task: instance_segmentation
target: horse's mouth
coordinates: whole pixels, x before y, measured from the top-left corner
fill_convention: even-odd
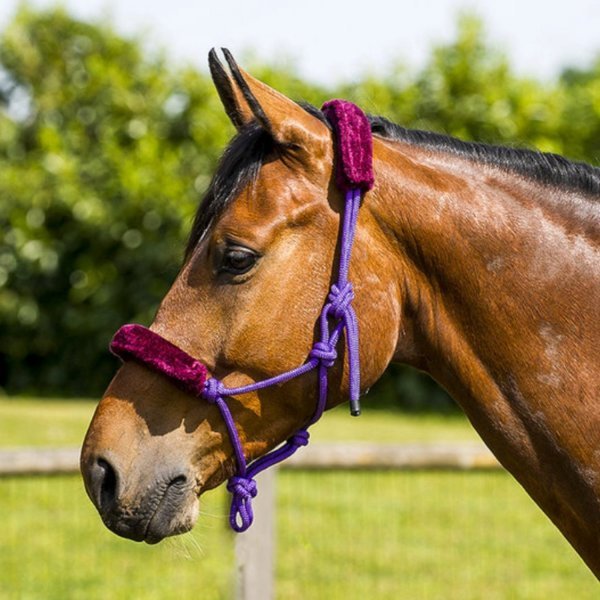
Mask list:
[[[159,542],[168,537],[185,533],[192,529],[198,517],[199,500],[195,494],[189,493],[185,494],[182,502],[174,502],[171,494],[166,492],[160,500],[156,509],[147,522],[144,533],[143,541],[151,545]]]
[[[135,508],[118,503],[113,504],[109,510],[100,510],[101,517],[107,528],[119,536],[138,542],[144,542],[148,544],[156,544],[167,537],[185,533],[191,530],[195,524],[199,513],[199,498],[189,485],[179,485],[175,484],[164,487],[147,496]]]
[[[158,522],[154,515],[149,521],[142,541],[150,545],[156,544],[168,537],[185,533],[189,531],[193,528],[194,522],[181,522],[174,528],[165,527],[164,524],[159,521]]]

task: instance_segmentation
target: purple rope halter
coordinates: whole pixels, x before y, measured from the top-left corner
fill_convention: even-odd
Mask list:
[[[332,285],[319,319],[320,339],[312,346],[305,364],[274,377],[236,388],[227,388],[216,378],[207,378],[207,371],[204,365],[162,337],[141,325],[131,324],[120,327],[110,345],[111,351],[123,360],[133,359],[167,376],[187,392],[217,406],[225,423],[237,462],[237,474],[228,480],[227,487],[232,496],[229,519],[231,527],[237,532],[246,531],[253,521],[252,500],[258,493],[254,478],[258,473],[288,458],[300,447],[308,444],[309,436],[308,428],[320,418],[326,407],[328,387],[328,370],[334,365],[337,358],[337,345],[345,329],[349,369],[349,391],[351,415],[359,415],[360,378],[358,325],[352,302],[354,295],[352,284],[348,280],[348,272],[357,219],[363,193],[372,188],[374,181],[372,166],[372,140],[369,122],[358,106],[342,100],[332,100],[323,105],[323,111],[334,129],[336,153],[336,184],[345,194],[345,205],[341,230],[340,255],[337,281]],[[309,422],[279,447],[248,465],[246,461],[236,426],[225,398],[253,392],[294,379],[315,369],[318,374],[318,399],[315,411]]]

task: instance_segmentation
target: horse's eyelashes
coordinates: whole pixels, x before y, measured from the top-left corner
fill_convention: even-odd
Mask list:
[[[238,275],[247,273],[256,263],[259,257],[257,253],[247,248],[239,246],[230,246],[225,249],[222,256],[219,270],[222,272]]]

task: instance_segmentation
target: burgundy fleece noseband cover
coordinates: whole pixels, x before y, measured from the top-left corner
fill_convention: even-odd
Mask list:
[[[111,352],[123,360],[132,359],[144,364],[159,373],[166,375],[181,388],[195,396],[201,396],[207,377],[207,369],[202,363],[162,337],[147,328],[137,324],[127,324],[120,328],[116,333],[110,345]]]

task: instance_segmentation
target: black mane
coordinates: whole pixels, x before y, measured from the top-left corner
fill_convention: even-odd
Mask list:
[[[230,203],[247,185],[256,180],[261,166],[266,156],[274,147],[274,143],[269,134],[254,121],[241,130],[232,140],[222,155],[214,175],[196,213],[186,249],[186,258],[190,255],[213,221],[220,216]]]
[[[594,196],[600,195],[600,168],[581,162],[571,161],[560,155],[527,149],[507,147],[474,142],[466,142],[450,136],[428,131],[406,129],[380,116],[369,116],[372,132],[385,138],[410,143],[418,146],[452,154],[518,174],[542,184],[555,186],[562,189],[582,192],[587,195]]]
[[[542,184],[582,193],[588,196],[600,196],[600,168],[580,162],[571,161],[559,155],[530,150],[463,141],[453,137],[433,132],[407,129],[379,116],[369,116],[372,133],[384,138],[409,143],[422,147],[452,154],[518,174]],[[254,181],[266,156],[277,148],[268,134],[257,123],[252,122],[241,130],[233,139],[223,154],[209,187],[202,200],[196,214],[186,250],[186,258],[191,253],[212,223],[247,185]],[[302,105],[306,110],[329,126],[322,112],[309,105]]]

